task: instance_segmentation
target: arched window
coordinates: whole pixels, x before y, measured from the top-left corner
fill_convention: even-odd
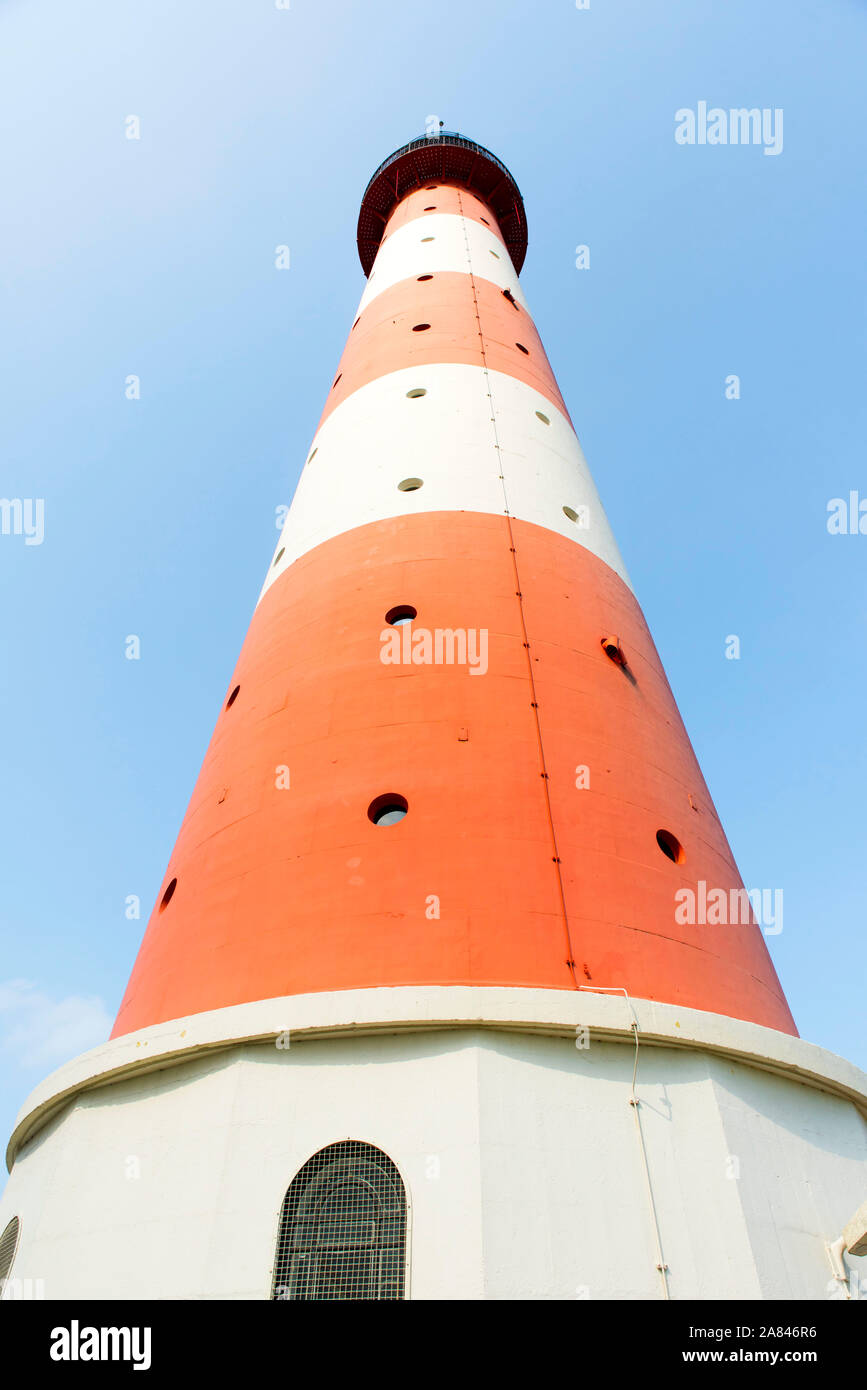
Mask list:
[[[9,1222],[0,1237],[0,1297],[2,1297],[6,1281],[10,1273],[15,1256],[19,1237],[20,1227],[19,1217],[15,1216]]]
[[[394,1162],[382,1151],[367,1143],[347,1139],[320,1150],[305,1163],[291,1183],[283,1203],[271,1299],[295,1301],[328,1300],[401,1300],[404,1296],[406,1233],[406,1198],[403,1183]]]

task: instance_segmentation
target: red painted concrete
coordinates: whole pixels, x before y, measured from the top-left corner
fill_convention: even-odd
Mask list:
[[[275,581],[256,610],[229,690],[241,685],[232,707],[222,711],[160,892],[176,876],[178,887],[164,912],[154,911],[115,1026],[114,1035],[199,1011],[285,994],[389,985],[458,984],[575,987],[576,981],[626,988],[631,995],[732,1015],[792,1033],[796,1031],[758,927],[678,926],[673,894],[681,886],[741,887],[739,876],[638,604],[612,570],[580,545],[534,525],[463,511],[396,518],[358,528],[312,550]],[[488,629],[488,673],[473,677],[463,665],[382,665],[380,637],[386,611],[403,602],[418,608],[414,627]],[[410,811],[400,824],[381,829],[367,820],[367,805],[384,791],[405,795]],[[655,843],[658,828],[673,831],[687,852],[684,864],[671,863]],[[606,657],[599,642],[605,633],[619,634],[629,663],[625,672]],[[590,767],[590,789],[575,788],[577,766]],[[274,785],[283,767],[289,770],[289,789]],[[555,863],[549,803],[561,865]],[[512,543],[523,597],[517,596]]]
[[[533,387],[569,419],[567,410],[533,321],[525,311],[515,308],[492,282],[458,273],[435,273],[430,281],[419,282],[416,277],[398,283],[373,298],[350,333],[318,427],[340,403],[359,388],[391,372],[410,367],[419,369],[418,385],[425,386],[424,368],[431,364],[454,363],[481,366],[509,375]],[[422,322],[431,326],[422,332],[413,329]],[[522,353],[518,343],[529,351]]]
[[[496,217],[491,208],[479,197],[467,189],[456,184],[439,182],[432,188],[427,185],[408,195],[394,209],[385,229],[383,242],[399,228],[419,217],[425,216],[431,207],[436,213],[463,216],[473,221],[487,225],[494,235],[500,239],[503,247],[503,258],[509,266],[511,261]]]

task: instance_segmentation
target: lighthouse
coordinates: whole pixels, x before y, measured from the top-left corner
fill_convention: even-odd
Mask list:
[[[865,1197],[867,1078],[847,1062],[799,1038],[768,950],[767,926],[745,890],[519,281],[529,234],[516,179],[495,155],[464,136],[444,132],[403,145],[376,170],[362,197],[357,246],[366,282],[297,485],[109,1041],[55,1071],[25,1102],[9,1144],[10,1179],[0,1207],[0,1278],[44,1280],[47,1298],[311,1300],[825,1298],[863,1269],[866,1240],[854,1215]]]

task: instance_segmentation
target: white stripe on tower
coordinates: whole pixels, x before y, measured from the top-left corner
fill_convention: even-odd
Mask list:
[[[359,525],[402,515],[449,510],[504,514],[548,528],[588,549],[630,583],[574,428],[551,394],[508,372],[485,367],[485,344],[480,334],[477,364],[449,360],[395,370],[364,380],[331,411],[327,411],[313,441],[262,590],[262,595],[306,551]],[[458,212],[418,211],[382,242],[341,365],[342,376],[357,331],[363,333],[385,290],[397,290],[400,302],[414,306],[409,317],[451,315],[450,296],[438,299],[436,278],[447,274],[465,302],[472,293],[467,280],[510,292],[515,339],[503,346],[514,355],[517,336],[539,338],[508,251],[493,228],[463,214],[461,190],[449,190],[458,200]],[[413,330],[406,319],[386,325],[404,332]],[[460,345],[471,354],[477,347],[471,339]],[[413,479],[421,485],[406,490]]]

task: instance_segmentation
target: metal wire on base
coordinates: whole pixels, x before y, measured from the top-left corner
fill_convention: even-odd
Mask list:
[[[286,1301],[357,1300],[399,1300],[404,1298],[406,1236],[406,1195],[398,1169],[384,1152],[365,1142],[346,1140],[325,1147],[309,1159],[293,1179],[283,1203],[271,1298]]]

